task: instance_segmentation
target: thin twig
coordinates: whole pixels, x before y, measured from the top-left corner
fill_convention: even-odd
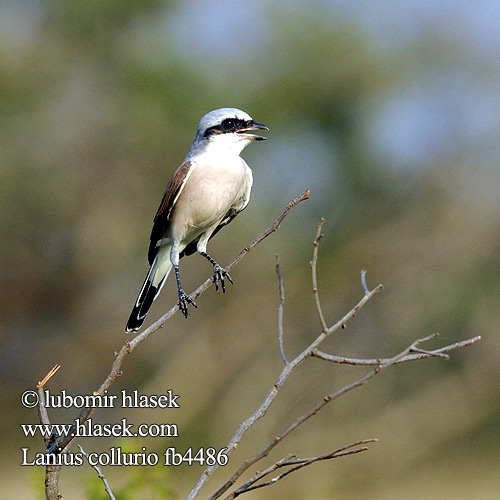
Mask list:
[[[254,484],[258,481],[265,477],[292,460],[297,459],[297,456],[293,454],[289,454],[288,456],[283,458],[284,459],[279,460],[264,470],[258,471],[245,483],[237,490],[243,489]]]
[[[319,223],[317,227],[316,238],[315,236],[313,255],[311,263],[312,274],[312,278],[313,294],[316,308],[319,318],[322,330],[322,332],[326,332],[328,329],[322,310],[319,298],[317,279],[317,265],[319,245],[323,235],[321,232],[322,228],[326,221],[326,219],[322,218]]]
[[[477,336],[472,338],[462,341],[431,351],[415,350],[399,360],[395,364],[418,360],[426,359],[430,357],[439,357],[448,356],[448,353],[456,349],[466,347],[472,345],[481,340],[481,336]],[[389,358],[362,359],[345,357],[332,355],[316,349],[312,352],[312,356],[335,363],[360,366],[359,365],[371,366],[384,364],[388,362]]]
[[[294,472],[313,463],[325,460],[338,458],[363,452],[368,450],[368,447],[363,447],[358,449],[348,451],[336,454],[337,453],[328,454],[323,456],[310,458],[304,461],[300,461],[299,465],[292,468],[264,483],[258,484],[241,491],[234,495],[230,495],[225,498],[230,499],[235,498],[240,495],[256,489],[274,484],[285,477]]]
[[[449,354],[430,351],[418,348],[414,348],[412,352],[424,355],[428,357],[440,357],[444,359],[450,359],[450,358]]]
[[[275,267],[278,279],[279,292],[280,298],[278,313],[278,322],[279,340],[279,344],[281,356],[285,365],[289,364],[284,351],[283,332],[283,321],[284,299],[284,289],[280,267],[279,259],[279,255],[276,255],[276,267]]]
[[[102,471],[99,466],[90,464],[90,462],[89,461],[89,465],[96,471],[99,478],[103,482],[106,493],[107,493],[111,500],[116,500],[112,492],[108,482]],[[88,455],[80,445],[78,445],[79,448],[82,454],[86,457],[88,462]]]
[[[133,351],[138,345],[155,332],[162,328],[167,321],[179,311],[178,305],[174,305],[167,313],[145,330],[130,341],[126,342],[115,356],[110,372],[97,391],[98,394],[104,394],[104,391],[108,389],[121,374],[121,367],[125,357]],[[309,190],[305,190],[300,196],[291,201],[270,227],[259,235],[237,255],[225,269],[229,271],[235,267],[253,248],[267,237],[278,229],[281,223],[294,207],[309,197]],[[59,452],[65,448],[74,439],[73,432],[78,424],[82,425],[91,417],[96,408],[83,408],[71,428],[67,435],[62,437],[52,444],[46,449],[47,453]],[[208,289],[213,283],[212,278],[209,278],[197,288],[194,292],[189,295],[190,299],[194,299],[198,297]]]
[[[255,474],[251,479],[223,499],[226,500],[231,500],[242,494],[257,488],[273,484],[289,474],[316,462],[350,455],[368,450],[367,447],[358,448],[353,450],[351,448],[379,441],[376,439],[366,439],[347,445],[328,454],[321,456],[302,459],[296,457],[292,455],[280,460],[266,469]],[[292,468],[267,482],[256,485],[258,481],[280,468],[292,466]]]
[[[47,373],[47,374],[42,380],[41,382],[40,380],[36,386],[37,389],[42,388],[43,388],[48,381],[54,376],[61,367],[61,365],[57,364]]]
[[[365,292],[365,294],[367,294],[369,293],[369,289],[366,282],[366,275],[367,271],[363,269],[362,271],[361,269],[361,280],[362,286]]]

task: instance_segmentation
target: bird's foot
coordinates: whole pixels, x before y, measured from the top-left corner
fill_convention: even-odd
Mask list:
[[[180,311],[181,311],[185,318],[187,318],[189,313],[188,310],[188,304],[192,304],[196,309],[198,307],[197,306],[195,302],[191,299],[189,297],[181,288],[178,293],[179,303],[178,301]]]
[[[214,271],[213,278],[213,282],[215,286],[217,292],[219,292],[219,283],[221,284],[222,292],[225,293],[225,278],[227,278],[230,283],[233,284],[232,278],[227,271],[218,264],[214,264],[213,267]]]

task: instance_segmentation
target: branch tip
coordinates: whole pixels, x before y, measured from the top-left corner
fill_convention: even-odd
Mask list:
[[[365,293],[365,295],[368,295],[370,292],[366,282],[366,276],[367,270],[363,269],[362,271],[361,269],[361,281],[363,289]]]
[[[61,365],[57,364],[47,373],[47,374],[42,380],[41,382],[40,380],[36,386],[36,389],[40,389],[43,388],[46,383],[50,380],[61,367]]]
[[[440,335],[439,332],[435,332],[423,338],[419,339],[418,339],[412,344],[411,348],[417,348],[415,347],[430,340],[439,336]]]

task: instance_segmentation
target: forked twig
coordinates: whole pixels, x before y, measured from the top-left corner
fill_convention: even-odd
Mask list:
[[[481,340],[481,336],[475,336],[475,337],[462,341],[434,350],[430,351],[419,349],[414,349],[404,357],[392,364],[397,364],[412,361],[426,359],[430,357],[443,357],[447,360],[449,356],[448,353],[459,348],[471,346]],[[351,358],[332,355],[316,349],[312,352],[312,355],[321,359],[335,363],[360,366],[359,365],[371,366],[376,365],[378,366],[386,363],[390,361],[390,358],[379,358],[367,359]]]
[[[370,443],[377,442],[377,439],[367,439],[350,444],[330,453],[320,456],[300,459],[292,455],[275,463],[271,466],[255,475],[247,482],[224,498],[224,500],[231,500],[243,494],[256,489],[274,484],[288,475],[312,464],[321,461],[344,457],[362,452],[367,451],[369,447],[363,446],[359,448],[351,449],[355,447]],[[260,484],[256,484],[259,480],[277,470],[286,467],[292,467],[268,481]]]
[[[244,461],[231,476],[208,500],[214,500],[221,497],[241,476],[248,468],[268,455],[272,449],[299,426],[317,413],[329,403],[350,391],[363,385],[387,367],[406,361],[433,356],[445,357],[449,351],[475,343],[480,337],[457,343],[432,351],[425,351],[418,347],[438,334],[433,334],[416,341],[394,357],[381,360],[366,360],[365,365],[375,365],[372,370],[355,381],[334,392],[329,394],[297,419],[279,434],[258,453]],[[332,326],[328,327],[321,308],[317,287],[316,267],[319,243],[321,239],[321,228],[326,220],[322,219],[318,226],[311,264],[313,276],[313,291],[315,304],[320,320],[322,331],[312,343],[291,361],[285,364],[280,375],[261,404],[253,414],[238,426],[227,446],[228,453],[238,446],[241,439],[248,429],[258,420],[264,416],[292,371],[305,359],[310,356],[314,356],[326,359],[330,356],[318,350],[318,346],[330,335],[339,329],[344,327],[372,297],[382,289],[382,285],[378,285],[370,291],[366,289],[366,271],[362,272],[362,283],[365,294],[357,305]],[[253,484],[263,476],[258,473],[253,477],[251,485],[247,487],[243,486],[233,491],[226,499],[234,498],[244,492],[274,483],[292,471],[287,471],[268,482],[257,485]],[[206,468],[185,500],[193,500],[217,467],[216,464]],[[264,471],[266,475],[283,466],[284,461],[279,461]],[[303,466],[301,462],[293,471]],[[343,358],[349,364],[350,358]]]
[[[41,382],[40,380],[36,386],[36,389],[43,389],[43,388],[48,381],[54,376],[61,367],[61,366],[62,365],[56,364],[46,375],[42,380]]]

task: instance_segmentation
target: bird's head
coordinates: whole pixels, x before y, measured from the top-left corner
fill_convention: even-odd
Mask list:
[[[197,133],[191,150],[210,150],[224,152],[232,152],[239,154],[251,141],[261,141],[267,138],[250,132],[256,130],[268,130],[268,127],[252,119],[247,113],[235,108],[222,108],[210,112],[203,116],[199,123]]]

